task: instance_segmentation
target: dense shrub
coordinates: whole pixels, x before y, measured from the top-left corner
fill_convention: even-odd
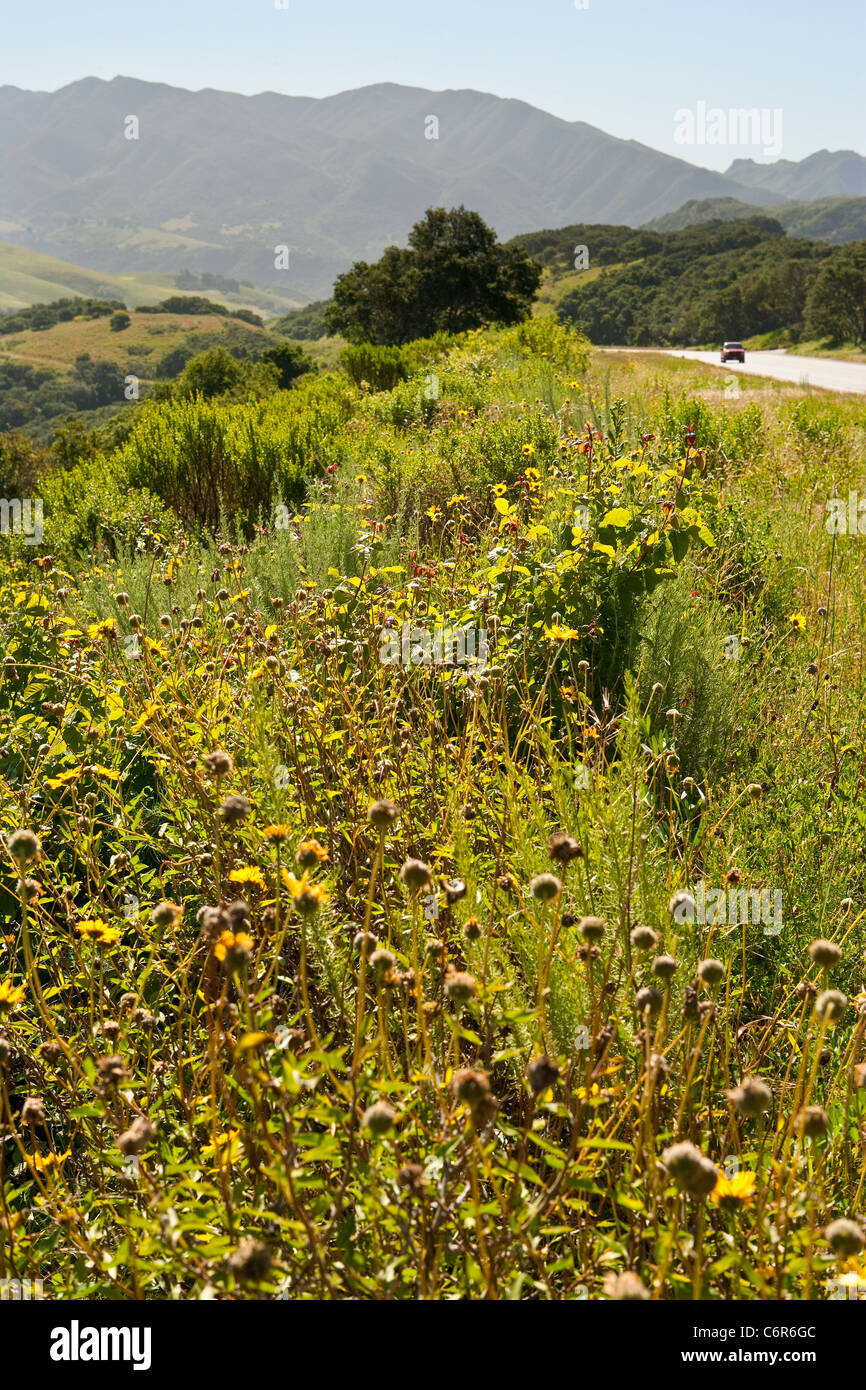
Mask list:
[[[255,403],[226,405],[197,396],[154,405],[142,413],[130,436],[114,458],[129,486],[147,488],[162,497],[187,524],[216,529],[223,514],[231,527],[241,530],[270,515],[277,503],[301,501],[308,480],[323,470],[328,442],[348,418],[354,399],[351,390],[333,377]]]

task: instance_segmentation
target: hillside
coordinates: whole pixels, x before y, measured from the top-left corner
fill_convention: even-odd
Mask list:
[[[73,414],[92,424],[128,407],[130,384],[143,400],[154,383],[166,383],[176,378],[190,359],[209,348],[224,347],[235,358],[255,360],[275,341],[267,330],[221,314],[146,313],[132,310],[128,328],[113,331],[109,317],[72,319],[43,330],[32,329],[0,336],[0,430],[23,429],[36,438],[51,438],[58,425]]]
[[[176,276],[171,273],[148,272],[111,274],[70,263],[12,242],[0,241],[0,314],[38,303],[50,302],[59,298],[78,296],[121,300],[130,307],[154,303],[177,293]],[[265,314],[278,314],[294,307],[298,301],[271,291],[262,291],[250,285],[241,288],[238,293],[227,293],[198,286],[196,292],[233,308],[246,307]]]
[[[108,318],[60,323],[44,331],[31,330],[0,338],[0,356],[36,366],[64,370],[83,352],[121,366],[131,365],[144,380],[160,377],[159,364],[168,354],[173,353],[192,335],[206,334],[224,342],[266,345],[272,340],[263,329],[217,315],[173,314],[149,314],[134,311],[130,313],[130,327],[120,332],[112,331]]]
[[[536,223],[556,226],[582,220],[641,223],[697,197],[728,196],[757,202],[747,185],[634,142],[615,138],[584,122],[566,122],[525,103],[470,90],[433,91],[384,83],[318,100],[265,93],[250,97],[210,90],[196,92],[120,77],[108,82],[89,77],[50,94],[0,87],[0,236],[109,272],[205,270],[251,280],[302,300],[329,294],[334,277],[357,258],[376,258],[388,243],[400,243],[428,206],[465,204],[478,210],[503,238]],[[292,248],[288,271],[274,268],[274,247],[282,243]],[[139,118],[139,139],[125,139],[124,123],[130,112]]]
[[[603,267],[600,276],[565,280],[556,307],[561,318],[581,329],[594,343],[638,346],[716,344],[726,338],[742,338],[784,329],[795,341],[803,329],[808,291],[824,260],[835,253],[828,243],[787,236],[779,222],[762,216],[747,220],[713,221],[664,233],[643,232],[648,241],[645,255],[622,265]],[[569,246],[574,229],[563,229],[562,245]]]
[[[734,198],[715,198],[689,201],[680,208],[646,223],[647,229],[661,232],[677,230],[711,220],[733,220],[753,217],[757,214],[773,217],[791,235],[823,240],[836,244],[866,239],[866,197],[829,197],[774,205],[759,209]]]

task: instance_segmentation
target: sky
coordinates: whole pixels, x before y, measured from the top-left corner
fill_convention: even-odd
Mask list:
[[[0,84],[50,91],[83,77],[130,76],[195,89],[210,87],[246,93],[268,90],[317,97],[386,80],[430,89],[470,88],[521,99],[570,121],[583,120],[617,136],[641,142],[707,167],[724,169],[738,157],[800,159],[819,149],[854,149],[866,155],[866,104],[863,99],[866,22],[865,0],[528,0],[286,0],[0,0]],[[763,114],[766,141],[711,113],[754,107]]]

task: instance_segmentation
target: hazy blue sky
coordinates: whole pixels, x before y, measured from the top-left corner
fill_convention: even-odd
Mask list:
[[[866,63],[866,7],[863,0],[592,0],[584,9],[571,0],[292,0],[278,9],[279,0],[0,0],[0,82],[48,91],[84,76],[129,75],[196,89],[207,86],[249,93],[265,90],[319,96],[384,80],[432,88],[468,87],[525,100],[569,120],[578,119],[709,166],[723,169],[738,155],[761,158],[760,150],[708,144],[690,148],[674,142],[677,109],[753,107],[782,110],[782,157],[798,159],[819,148],[854,148],[866,154],[866,111],[863,74]]]

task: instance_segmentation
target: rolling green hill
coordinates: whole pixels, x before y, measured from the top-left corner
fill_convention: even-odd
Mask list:
[[[674,231],[709,221],[748,219],[758,215],[769,216],[778,221],[789,235],[827,241],[834,244],[866,239],[866,197],[837,196],[756,208],[735,198],[728,197],[691,200],[678,209],[663,215],[646,224],[646,230],[660,232]]]
[[[648,245],[644,256],[624,265],[612,265],[590,280],[588,271],[575,287],[572,276],[561,282],[562,292],[555,306],[561,319],[575,325],[596,344],[638,346],[703,344],[783,330],[795,340],[804,330],[808,293],[824,261],[838,252],[825,242],[788,236],[778,221],[762,216],[746,220],[717,220],[663,233],[644,233],[659,240],[655,247]]]
[[[172,272],[143,272],[132,274],[107,274],[82,267],[13,243],[0,241],[0,313],[13,311],[37,303],[47,303],[60,298],[78,296],[120,300],[132,308],[162,300],[176,294],[176,275]],[[282,314],[297,307],[298,301],[278,293],[244,286],[237,295],[203,288],[197,292],[214,301],[234,308],[245,307],[266,315]]]

